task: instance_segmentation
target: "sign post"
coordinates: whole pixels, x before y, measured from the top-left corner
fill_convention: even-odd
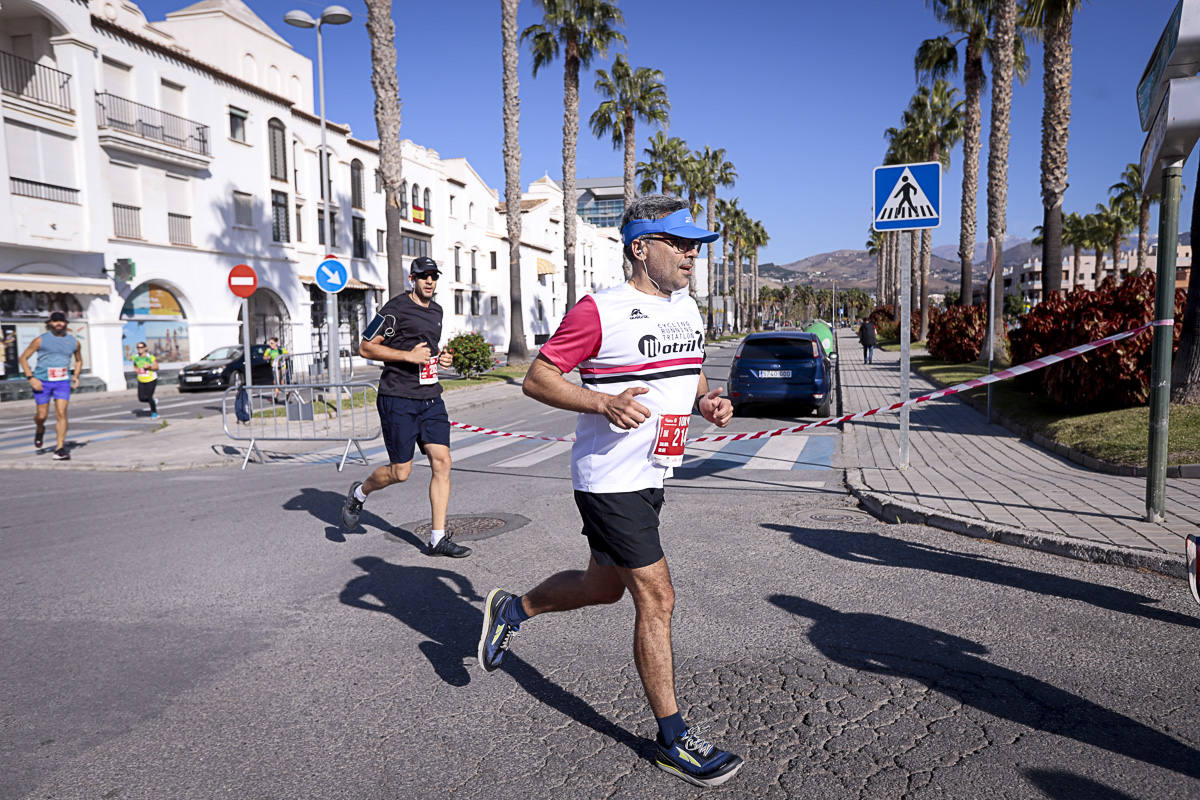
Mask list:
[[[908,400],[910,395],[912,238],[916,229],[935,228],[940,225],[941,165],[937,162],[917,163],[881,166],[874,169],[874,217],[873,228],[877,231],[903,231],[907,234],[900,243],[900,299],[901,309],[899,331],[901,350],[899,393],[901,401]],[[899,466],[903,469],[909,465],[909,407],[900,410],[899,445]]]
[[[1160,36],[1137,88],[1139,122],[1148,133],[1141,155],[1144,193],[1160,195],[1159,256],[1157,262],[1156,320],[1173,320],[1182,166],[1200,137],[1200,77],[1195,77],[1200,70],[1200,0],[1180,0]],[[1165,519],[1165,486],[1173,332],[1172,325],[1156,325],[1152,336],[1146,500],[1146,521],[1162,523]]]
[[[327,321],[329,325],[329,351],[328,372],[330,384],[341,384],[340,363],[340,348],[338,340],[338,305],[337,294],[345,288],[349,279],[349,273],[345,266],[330,254],[318,267],[316,271],[317,286],[327,293]]]
[[[258,282],[257,274],[253,268],[245,264],[239,264],[232,268],[227,279],[228,286],[235,296],[242,298],[243,348],[245,378],[244,384],[248,387],[252,385],[252,349],[251,330],[249,318],[248,300],[257,288]]]

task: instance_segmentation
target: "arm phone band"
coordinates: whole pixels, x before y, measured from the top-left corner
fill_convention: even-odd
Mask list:
[[[363,340],[369,340],[381,335],[388,339],[395,334],[395,319],[390,315],[383,315],[378,312],[366,327],[363,333]]]

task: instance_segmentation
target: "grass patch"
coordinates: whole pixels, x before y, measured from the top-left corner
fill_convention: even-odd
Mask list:
[[[480,376],[472,378],[459,378],[442,380],[441,383],[444,391],[451,391],[456,389],[493,383],[499,383],[506,382],[511,383],[523,378],[528,370],[528,365],[512,365],[510,366],[498,367]]]
[[[1063,410],[1045,398],[1021,390],[1010,380],[992,385],[994,409],[1031,432],[1039,432],[1048,438],[1083,453],[1114,464],[1145,467],[1147,458],[1149,420],[1148,406],[1097,412],[1080,412]],[[1168,465],[1200,463],[1200,406],[1171,405],[1168,435]],[[988,374],[986,366],[979,363],[953,364],[937,361],[928,356],[917,356],[912,359],[914,370],[940,386],[948,386]],[[981,410],[986,408],[987,387],[980,387],[958,394]]]
[[[901,348],[899,341],[889,341],[885,343],[877,345],[878,349],[891,352],[899,352]],[[911,349],[926,348],[926,342],[924,339],[920,341],[914,341],[909,344]]]

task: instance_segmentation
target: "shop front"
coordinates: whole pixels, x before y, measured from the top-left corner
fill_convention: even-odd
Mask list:
[[[0,371],[0,380],[23,378],[18,358],[31,341],[46,331],[46,323],[52,311],[60,311],[67,315],[68,332],[80,341],[84,374],[91,373],[91,353],[88,321],[84,306],[89,296],[107,296],[111,289],[107,281],[48,275],[0,274],[0,351],[3,355]]]

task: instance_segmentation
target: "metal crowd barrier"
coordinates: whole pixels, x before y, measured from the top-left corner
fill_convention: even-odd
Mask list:
[[[286,354],[279,359],[278,370],[276,380],[282,383],[292,384],[296,382],[313,384],[328,381],[328,352],[303,352]],[[341,350],[340,355],[341,374],[344,381],[352,381],[355,370],[355,358],[349,350]]]
[[[268,460],[258,447],[258,441],[346,442],[338,468],[342,471],[352,445],[356,448],[365,465],[370,463],[360,443],[381,437],[381,428],[375,409],[376,384],[370,383],[347,383],[339,384],[301,384],[252,386],[244,388],[251,418],[245,423],[237,419],[236,408],[240,388],[232,387],[226,390],[222,398],[222,423],[226,434],[233,440],[249,442],[242,469],[246,467],[252,453],[257,453],[260,461],[264,463]]]

